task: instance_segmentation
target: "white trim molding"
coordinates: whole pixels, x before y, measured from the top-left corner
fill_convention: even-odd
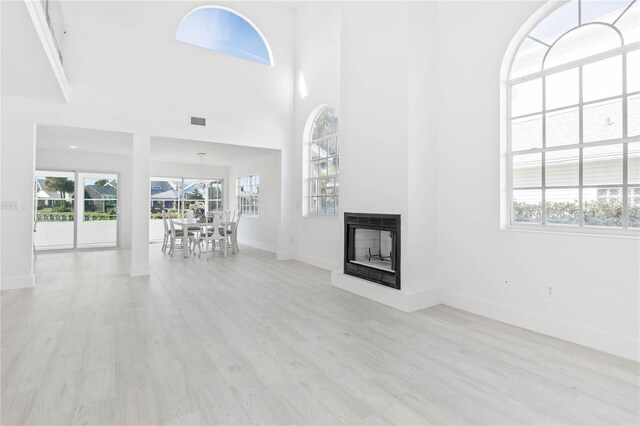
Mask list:
[[[338,269],[339,265],[337,262],[322,258],[303,254],[296,253],[293,258],[298,261],[307,264],[323,269],[330,271],[334,271],[334,270]]]
[[[249,239],[241,238],[240,236],[239,240],[239,244],[242,245],[246,245],[255,248],[273,253],[277,253],[277,249],[275,245],[263,243],[261,242]]]
[[[147,263],[147,265],[139,265],[131,266],[130,271],[130,276],[133,277],[146,276],[150,275],[150,267]]]
[[[34,275],[27,275],[29,276],[14,277],[6,278],[2,278],[0,282],[0,286],[1,290],[8,290],[26,288],[30,288],[34,287],[34,282],[35,280]]]
[[[438,288],[417,293],[410,294],[381,285],[347,275],[340,271],[333,271],[331,275],[331,285],[377,302],[405,312],[413,312],[441,304],[443,300],[443,288]]]
[[[42,44],[47,57],[66,102],[70,102],[70,87],[61,61],[60,60],[57,47],[50,29],[47,23],[47,19],[40,0],[24,0],[29,14],[31,18],[39,38]]]
[[[514,309],[513,308],[455,294],[444,293],[444,304],[459,309],[536,332],[567,341],[636,361],[640,361],[640,342],[621,336],[544,316]]]

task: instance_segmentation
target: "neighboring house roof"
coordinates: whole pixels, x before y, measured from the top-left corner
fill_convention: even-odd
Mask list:
[[[185,186],[184,191],[185,194],[192,194],[197,191],[200,193],[203,198],[204,198],[204,192],[206,189],[201,186],[200,182],[195,182]]]
[[[151,195],[158,194],[169,191],[177,189],[176,185],[171,182],[167,181],[151,181],[150,188],[151,186]]]
[[[104,185],[106,186],[89,185],[85,186],[85,198],[96,199],[113,199],[117,198],[117,188],[110,186]]]
[[[178,191],[173,190],[169,190],[167,191],[161,192],[154,194],[151,195],[151,199],[154,200],[178,200]]]
[[[49,191],[41,189],[37,191],[37,198],[42,199],[62,199],[62,197],[59,192],[55,191]]]

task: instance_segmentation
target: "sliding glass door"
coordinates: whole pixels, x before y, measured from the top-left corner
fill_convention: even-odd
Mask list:
[[[37,171],[35,181],[35,214],[34,241],[37,249],[65,249],[74,248],[75,244],[75,181],[75,172]]]
[[[162,241],[164,233],[164,227],[161,215],[163,211],[167,211],[171,217],[176,217],[188,210],[194,211],[194,216],[211,211],[218,212],[223,210],[223,179],[205,179],[203,187],[201,179],[151,177],[150,182],[150,241]]]
[[[78,183],[82,190],[78,195],[77,247],[115,247],[117,243],[118,182],[116,174],[96,173],[78,173]]]
[[[35,230],[34,241],[37,249],[42,250],[105,247],[117,247],[118,213],[118,174],[64,171],[36,171],[35,188]]]

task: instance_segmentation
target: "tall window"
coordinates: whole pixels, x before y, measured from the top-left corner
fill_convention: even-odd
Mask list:
[[[509,136],[508,147],[511,225],[544,226],[549,229],[604,230],[608,232],[631,232],[640,228],[640,130],[640,0],[606,1],[573,0],[563,4],[538,23],[522,41],[511,65],[508,86]]]
[[[196,213],[203,213],[206,211],[211,211],[218,212],[223,210],[223,179],[205,179],[203,188],[202,182],[198,179],[152,177],[150,180],[150,219],[160,219],[162,211],[168,211],[173,217],[177,217],[185,210],[192,210]]]
[[[259,196],[260,176],[257,174],[241,177],[240,176],[237,180],[238,207],[242,215],[252,217],[259,217]]]
[[[258,28],[246,18],[234,11],[220,6],[203,6],[193,10],[186,15],[179,24],[176,35],[176,40],[189,44],[264,64],[273,65],[272,54],[266,40]]]
[[[338,120],[332,108],[325,107],[316,116],[313,123],[309,140],[308,165],[308,174],[309,214],[333,216],[338,214],[339,181],[338,182],[339,168]]]
[[[214,180],[209,182],[207,189],[208,191],[208,210],[210,211],[219,212],[223,210],[223,180]]]

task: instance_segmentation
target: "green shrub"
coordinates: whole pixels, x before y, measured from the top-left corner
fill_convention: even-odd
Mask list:
[[[585,225],[602,226],[622,226],[622,202],[594,201],[585,201],[583,211]]]
[[[596,201],[585,201],[583,207],[583,219],[585,225],[598,226],[613,226],[618,227],[622,226],[622,203],[602,200]],[[577,223],[579,213],[578,200],[566,202],[546,202],[546,222],[558,224],[573,224]],[[529,204],[523,202],[513,201],[513,218],[514,222],[525,223],[537,223],[541,222],[541,203]],[[640,228],[640,205],[630,205],[628,209],[629,227]]]
[[[58,213],[69,212],[73,212],[73,208],[71,202],[65,201],[61,203],[60,203],[52,208],[51,211],[54,212]]]

